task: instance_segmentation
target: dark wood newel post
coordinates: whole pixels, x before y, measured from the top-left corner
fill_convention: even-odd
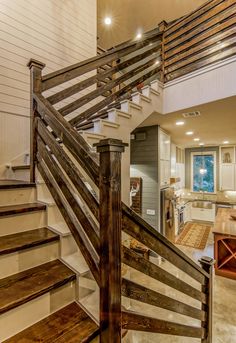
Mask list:
[[[30,71],[30,92],[31,96],[30,101],[30,118],[31,122],[30,143],[30,180],[31,182],[35,182],[35,168],[37,149],[37,138],[35,134],[35,121],[37,114],[37,108],[36,104],[34,100],[33,94],[38,93],[40,94],[42,91],[42,71],[45,66],[45,64],[33,59],[31,59],[27,65],[29,67]]]
[[[202,267],[210,276],[210,278],[206,278],[206,283],[202,287],[202,291],[206,293],[207,295],[207,303],[206,305],[202,304],[202,309],[206,311],[207,315],[206,320],[206,325],[204,325],[204,327],[206,331],[206,337],[202,339],[202,343],[211,343],[213,342],[212,335],[212,326],[213,306],[213,272],[215,261],[215,260],[209,257],[208,257],[203,256],[199,261]]]
[[[124,150],[125,145],[120,140],[112,139],[105,139],[96,144],[97,150],[100,155],[100,219],[100,284],[100,343],[121,343],[121,155]]]

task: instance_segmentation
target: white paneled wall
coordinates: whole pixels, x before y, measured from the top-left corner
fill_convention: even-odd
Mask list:
[[[48,73],[88,58],[96,54],[97,21],[96,0],[0,0],[0,177],[6,163],[28,150],[29,144],[29,102],[30,92],[28,62],[30,58],[34,58],[45,63],[46,67],[43,72]],[[59,104],[59,108],[67,102]]]

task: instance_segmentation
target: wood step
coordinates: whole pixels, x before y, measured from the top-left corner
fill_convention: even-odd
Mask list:
[[[18,180],[0,180],[0,190],[3,189],[10,189],[23,188],[27,188],[36,187],[36,184],[31,182],[24,181]]]
[[[0,255],[8,254],[19,251],[37,246],[51,242],[59,240],[59,235],[56,234],[44,226],[43,228],[36,229],[28,231],[12,234],[6,236],[0,237]]]
[[[3,342],[6,343],[33,343],[37,342],[46,343],[87,343],[96,337],[99,333],[99,328],[95,323],[77,303],[73,302],[67,306],[21,332]]]
[[[21,170],[29,170],[30,169],[30,165],[15,165],[17,166],[13,166],[10,168],[14,171]]]
[[[62,263],[58,259],[41,265],[16,274],[7,277],[0,280],[0,314],[1,314],[40,296],[71,281],[75,280],[76,274]]]
[[[33,203],[23,204],[18,205],[2,206],[0,208],[0,217],[12,215],[15,215],[25,213],[38,211],[42,211],[46,210],[46,205],[38,202]]]

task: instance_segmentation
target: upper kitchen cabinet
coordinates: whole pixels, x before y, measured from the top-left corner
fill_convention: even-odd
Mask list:
[[[170,181],[171,173],[171,163],[170,159],[171,153],[171,149],[170,136],[165,132],[163,130],[159,128],[158,133],[158,140],[159,144],[158,145],[159,157],[158,162],[159,160],[159,169],[158,167],[159,173],[159,177],[160,187],[164,187],[169,185]]]
[[[220,190],[236,190],[236,146],[223,146],[221,147],[220,148]]]
[[[170,140],[170,136],[162,130],[160,128],[159,132],[159,136],[160,158],[161,160],[170,161],[170,146],[171,148]]]
[[[180,178],[180,181],[176,184],[176,188],[184,188],[185,186],[185,150],[177,146],[173,143],[171,143],[171,177],[174,178]]]

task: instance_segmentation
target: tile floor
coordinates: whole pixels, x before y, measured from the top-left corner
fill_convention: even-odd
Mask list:
[[[214,294],[213,315],[213,343],[236,343],[236,281],[214,275],[214,283],[213,290]],[[151,278],[132,269],[130,272],[131,279],[137,282],[161,293],[199,308],[199,302],[197,302],[193,299]],[[131,309],[160,319],[164,319],[188,325],[195,325],[199,326],[199,321],[162,309],[131,300]],[[125,341],[128,343],[200,343],[199,339],[188,338],[157,334],[153,334],[141,332],[130,332]],[[213,236],[211,232],[206,247],[204,250],[200,250],[178,245],[179,248],[196,261],[202,256],[209,256],[213,257]],[[165,261],[160,266],[184,280],[189,280],[193,286],[199,289],[197,283],[187,275]],[[153,258],[152,262],[157,263],[157,259]]]

